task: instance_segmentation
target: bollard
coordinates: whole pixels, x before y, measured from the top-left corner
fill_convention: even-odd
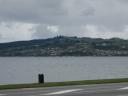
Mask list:
[[[39,74],[38,77],[39,83],[43,83],[44,85],[44,74]]]

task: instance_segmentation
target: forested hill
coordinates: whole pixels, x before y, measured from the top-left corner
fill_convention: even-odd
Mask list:
[[[128,56],[128,40],[125,40],[117,38],[108,39],[94,38],[89,38],[85,37],[81,38],[75,37],[58,36],[56,37],[47,39],[43,39],[27,41],[21,41],[6,43],[0,43],[0,56]]]

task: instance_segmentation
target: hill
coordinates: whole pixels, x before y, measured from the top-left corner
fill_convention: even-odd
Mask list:
[[[128,56],[128,40],[126,40],[118,38],[105,39],[97,38],[89,38],[85,37],[81,38],[75,37],[57,36],[57,37],[45,39],[34,40],[28,41],[21,41],[6,43],[0,43],[0,56]]]

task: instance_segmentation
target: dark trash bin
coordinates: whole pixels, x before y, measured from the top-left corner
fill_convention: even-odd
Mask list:
[[[39,74],[38,77],[39,83],[44,83],[44,74]]]

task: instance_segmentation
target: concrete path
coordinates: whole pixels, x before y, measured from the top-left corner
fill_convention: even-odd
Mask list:
[[[27,88],[21,89],[5,90],[0,90],[0,96],[128,96],[128,83],[116,83],[114,84],[103,84],[97,85],[99,84],[95,85],[85,85],[73,86],[69,86],[55,87],[39,88]]]

